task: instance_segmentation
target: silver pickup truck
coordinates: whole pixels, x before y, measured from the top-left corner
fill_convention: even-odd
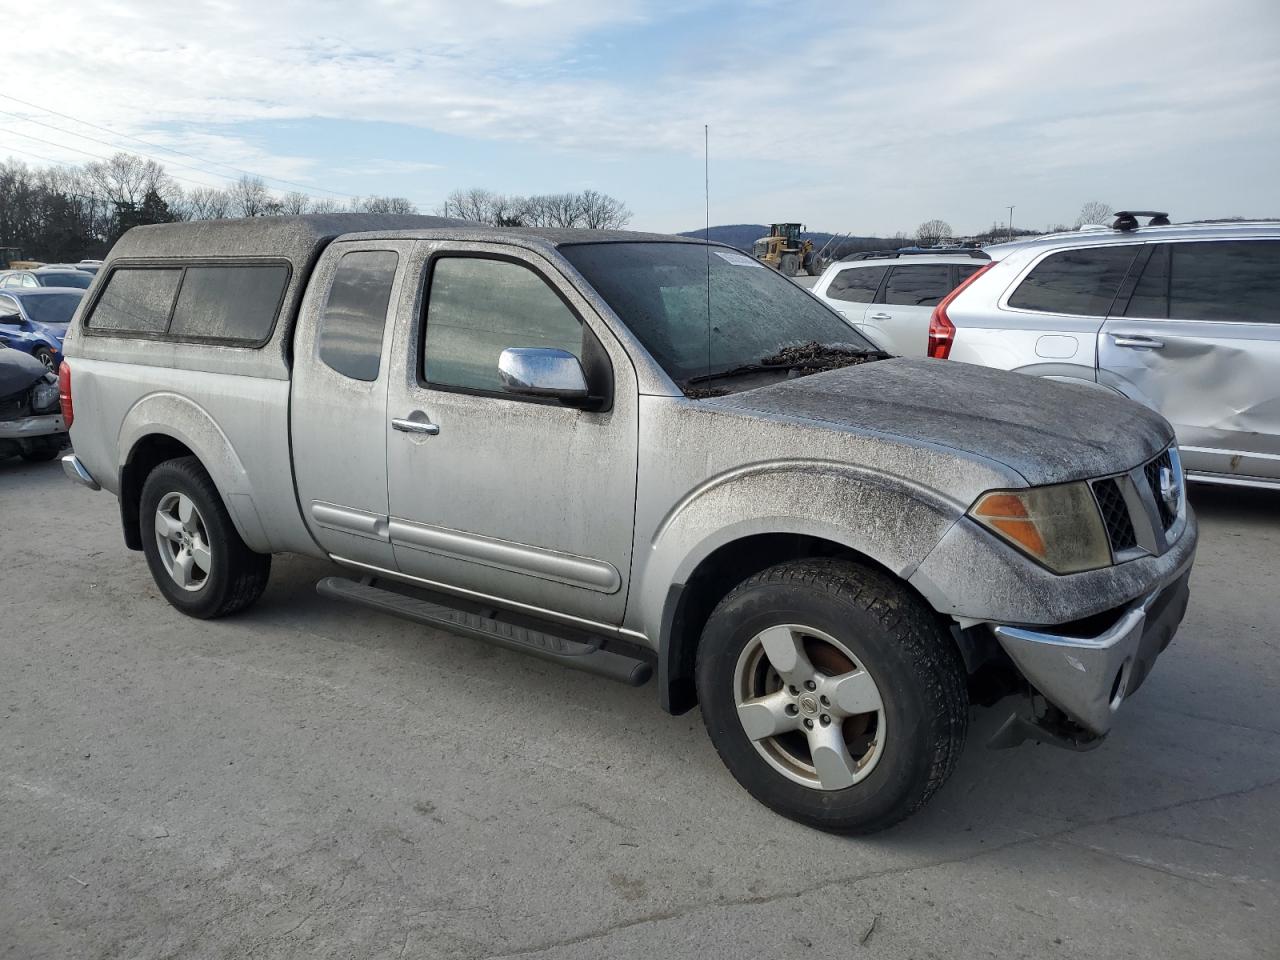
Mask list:
[[[272,554],[290,552],[330,559],[350,573],[320,581],[321,594],[475,637],[632,684],[655,677],[662,707],[677,714],[697,706],[728,769],[751,794],[781,814],[825,830],[876,831],[916,811],[945,781],[960,756],[972,705],[1012,705],[994,745],[1034,739],[1080,749],[1097,743],[1170,640],[1185,611],[1197,534],[1170,425],[1154,412],[1104,392],[964,365],[889,358],[803,289],[731,248],[660,235],[485,228],[441,219],[343,215],[137,227],[119,240],[85,300],[65,344],[64,411],[76,452],[63,461],[71,478],[117,496],[126,545],[143,553],[161,591],[179,611],[208,619],[248,608],[266,588]]]

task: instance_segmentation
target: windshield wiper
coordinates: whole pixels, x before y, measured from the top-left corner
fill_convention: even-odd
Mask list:
[[[811,373],[835,369],[874,360],[888,358],[888,354],[876,349],[862,349],[831,346],[812,341],[807,343],[783,348],[777,353],[757,361],[722,371],[709,373],[686,378],[685,383],[692,384],[762,372],[804,370]]]

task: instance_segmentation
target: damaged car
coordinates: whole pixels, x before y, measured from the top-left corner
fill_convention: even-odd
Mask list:
[[[40,361],[25,353],[0,344],[0,458],[18,456],[29,461],[46,461],[54,459],[67,444],[67,433],[60,410],[60,393],[57,379]]]

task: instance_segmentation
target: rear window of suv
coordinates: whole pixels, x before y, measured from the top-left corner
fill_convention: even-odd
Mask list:
[[[269,338],[282,303],[290,269],[282,262],[256,263],[125,266],[113,268],[100,295],[85,323],[89,331],[162,339],[204,341],[243,346],[259,346]]]
[[[1140,247],[1136,244],[1062,251],[1049,256],[1039,263],[1023,281],[1008,300],[1009,307],[1058,314],[1105,317]]]

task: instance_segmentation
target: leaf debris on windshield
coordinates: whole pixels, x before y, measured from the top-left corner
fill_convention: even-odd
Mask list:
[[[784,366],[804,374],[836,369],[883,358],[883,354],[828,346],[815,341],[798,345],[785,347],[775,354],[764,358],[759,362],[763,366]]]

